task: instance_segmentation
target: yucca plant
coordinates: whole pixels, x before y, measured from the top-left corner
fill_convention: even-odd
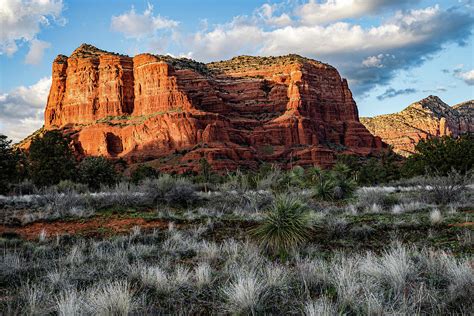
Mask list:
[[[356,182],[351,174],[350,168],[344,164],[338,163],[332,168],[331,173],[334,185],[333,196],[334,199],[339,200],[344,199],[350,197],[353,193],[356,187]]]
[[[281,195],[276,198],[269,212],[266,213],[262,223],[250,231],[251,235],[255,237],[264,248],[274,254],[278,254],[282,259],[291,250],[305,242],[309,238],[311,227],[311,223],[308,211],[308,207],[302,202],[296,198],[285,195]]]
[[[333,195],[335,187],[335,183],[334,179],[329,176],[324,176],[319,179],[316,184],[314,188],[314,197],[318,198],[318,199],[326,201],[331,200],[333,199]]]

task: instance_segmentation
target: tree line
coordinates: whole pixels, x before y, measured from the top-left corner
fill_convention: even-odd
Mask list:
[[[53,130],[33,138],[28,152],[12,147],[12,142],[4,135],[0,135],[0,194],[7,194],[15,184],[27,179],[31,180],[38,188],[57,184],[62,181],[68,180],[88,185],[90,189],[95,190],[99,189],[101,185],[112,185],[123,177],[122,173],[124,161],[117,161],[113,162],[103,157],[87,157],[81,160],[76,158],[71,147],[72,140],[59,131]],[[342,155],[337,157],[337,162],[333,174],[341,175],[359,185],[373,185],[425,174],[432,174],[445,175],[453,169],[463,174],[472,170],[474,162],[474,135],[464,135],[456,138],[446,136],[437,138],[430,138],[419,142],[416,146],[416,153],[406,159],[396,155],[393,151],[388,150],[378,157],[361,157],[350,155]],[[200,172],[188,175],[196,182],[205,184],[203,189],[207,190],[207,185],[214,182],[225,182],[224,177],[213,172],[210,164],[203,157],[200,161]],[[134,167],[128,178],[132,182],[137,183],[146,178],[158,177],[159,172],[145,163]],[[306,173],[299,168],[288,171],[288,177],[294,180],[302,178],[304,174],[312,174],[322,177],[323,173],[310,170]],[[264,174],[271,167],[267,164],[262,164],[260,170],[252,172],[255,179]],[[332,183],[341,182],[340,176],[331,177]]]

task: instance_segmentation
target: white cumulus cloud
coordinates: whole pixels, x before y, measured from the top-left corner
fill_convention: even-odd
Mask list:
[[[47,26],[53,23],[62,25],[66,22],[61,16],[63,8],[63,0],[2,0],[0,4],[0,55],[4,54],[11,56],[18,50],[18,46],[25,42],[30,42],[35,40],[40,31],[42,26]],[[38,55],[39,47],[37,42],[36,51],[36,55],[33,54],[30,60],[36,62],[38,60],[34,58],[42,54]]]
[[[351,86],[356,94],[365,93],[377,85],[385,85],[395,76],[398,70],[410,68],[421,64],[431,55],[443,49],[446,43],[463,43],[470,36],[474,22],[473,17],[467,13],[454,9],[442,10],[438,5],[430,7],[396,12],[392,18],[372,26],[365,26],[351,22],[335,22],[324,25],[320,24],[308,25],[296,22],[289,25],[269,29],[254,19],[241,17],[234,18],[233,22],[214,26],[213,28],[201,30],[194,35],[191,42],[185,42],[193,57],[202,61],[209,61],[228,58],[239,54],[280,55],[295,53],[327,62],[337,67],[350,82]],[[271,17],[274,12],[272,7],[262,7],[262,16]],[[378,5],[389,5],[390,1],[378,2]]]
[[[0,134],[4,134],[15,141],[18,141],[25,137],[35,130],[39,128],[43,125],[43,115],[47,100],[51,83],[51,77],[44,77],[34,84],[30,86],[19,86],[6,93],[0,94]]]
[[[474,85],[474,69],[466,72],[460,72],[458,73],[458,77],[462,79],[467,84],[471,86]]]
[[[33,39],[30,43],[30,47],[28,52],[25,58],[25,63],[29,64],[36,65],[40,63],[42,59],[44,54],[44,50],[51,47],[51,45],[49,42],[43,41],[37,39]]]
[[[296,14],[301,20],[302,24],[309,25],[328,23],[349,18],[359,17],[366,14],[371,14],[377,12],[382,9],[392,6],[396,6],[400,8],[406,5],[418,2],[417,0],[329,0],[318,2],[314,0],[310,0],[308,3],[298,6],[295,10]]]
[[[159,30],[170,29],[176,28],[179,24],[179,22],[153,14],[153,6],[149,4],[147,8],[142,14],[136,13],[134,8],[127,12],[118,16],[113,16],[111,20],[111,29],[123,34],[129,38],[142,38],[152,36]]]

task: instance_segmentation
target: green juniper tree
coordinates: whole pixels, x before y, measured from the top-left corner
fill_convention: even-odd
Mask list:
[[[454,170],[463,174],[472,170],[474,163],[474,135],[464,135],[457,138],[447,136],[422,140],[415,147],[416,153],[409,157],[403,169],[405,176],[411,176],[418,175],[427,173],[432,174],[445,175]]]
[[[76,161],[72,151],[69,145],[70,139],[62,134],[60,131],[55,130],[46,132],[43,136],[36,136],[32,141],[29,150],[29,154],[28,158],[29,162],[31,178],[36,185],[45,186],[57,184],[62,180],[70,180],[75,178],[76,170]]]
[[[91,189],[95,190],[99,189],[102,184],[106,185],[110,185],[114,184],[117,180],[118,176],[113,164],[103,157],[87,157],[79,163],[78,168],[78,173],[80,182],[88,185]]]
[[[19,173],[17,169],[19,158],[18,154],[15,152],[11,146],[11,140],[8,140],[7,136],[0,134],[0,194],[7,193],[11,184],[18,179]]]

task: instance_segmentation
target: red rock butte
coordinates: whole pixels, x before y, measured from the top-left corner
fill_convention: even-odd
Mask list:
[[[212,62],[206,64],[183,58],[146,54],[130,57],[104,51],[84,43],[68,57],[60,55],[53,61],[52,84],[45,112],[44,130],[60,129],[72,136],[75,148],[80,155],[89,156],[121,157],[131,163],[150,161],[162,170],[181,172],[198,169],[200,158],[206,158],[214,169],[256,168],[262,162],[276,163],[285,169],[295,165],[311,165],[330,166],[334,161],[336,152],[364,155],[376,154],[384,146],[380,139],[373,136],[359,121],[358,110],[347,83],[333,66],[296,55],[273,57],[239,56],[226,61]]]

